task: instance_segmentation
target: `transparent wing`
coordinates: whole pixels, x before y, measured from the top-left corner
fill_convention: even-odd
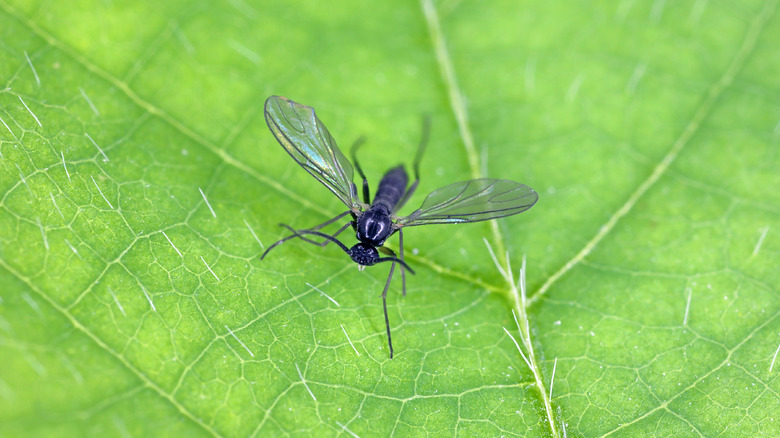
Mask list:
[[[520,213],[532,207],[538,199],[538,194],[531,188],[513,181],[492,179],[476,179],[468,181],[455,183],[436,190],[429,194],[420,208],[408,216],[401,218],[396,222],[400,226],[412,226],[430,224],[438,224],[472,222],[493,219]]]
[[[275,137],[296,162],[328,188],[351,209],[359,209],[360,205],[353,179],[353,169],[351,164],[339,149],[335,141],[324,125],[317,117],[313,108],[299,104],[282,96],[271,96],[266,100],[264,110],[266,122]]]

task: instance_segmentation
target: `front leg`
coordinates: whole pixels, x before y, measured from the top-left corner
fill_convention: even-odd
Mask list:
[[[355,226],[355,221],[350,221],[346,223],[333,234],[332,233],[331,237],[335,238],[350,226]],[[324,248],[325,246],[332,241],[327,239],[322,242],[317,242],[301,237],[303,239],[309,242]],[[315,229],[310,230],[304,230],[307,231],[314,231]]]
[[[280,245],[289,240],[300,236],[294,232],[294,234],[286,237],[280,240],[269,246],[261,256],[261,260],[274,248]],[[309,230],[318,230],[331,224],[342,218],[352,212],[349,210],[335,217],[312,228]],[[352,221],[350,221],[347,225],[338,230],[335,235],[337,235],[343,231]],[[323,246],[318,242],[311,242]]]
[[[297,230],[286,224],[279,224],[279,225],[288,229],[294,234],[288,237],[293,238],[297,237],[306,242],[320,247],[324,247],[329,243],[336,240],[336,237],[351,225],[353,225],[353,220],[345,224],[332,235],[326,235],[315,230],[317,228]],[[325,241],[320,242],[304,237],[302,234],[311,234],[325,237]]]

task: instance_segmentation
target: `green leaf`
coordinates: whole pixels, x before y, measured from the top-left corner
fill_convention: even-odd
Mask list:
[[[0,0],[0,358],[0,436],[453,436],[780,436],[780,361],[775,360],[780,342],[780,111],[777,1],[529,2],[298,2],[45,2]],[[413,157],[423,115],[432,115],[431,142],[422,163],[420,186],[407,211],[438,187],[482,174],[519,181],[538,190],[541,201],[529,212],[492,223],[411,228],[405,234],[407,260],[418,274],[408,277],[408,295],[403,298],[396,278],[387,300],[396,357],[389,360],[380,296],[388,268],[381,265],[359,272],[339,249],[290,241],[260,260],[263,248],[285,235],[278,222],[306,228],[343,212],[343,205],[290,159],[265,126],[261,104],[272,93],[312,106],[344,150],[361,134],[369,139],[359,155],[373,187],[386,169]],[[513,290],[493,264],[482,237],[517,268],[527,256],[527,309],[534,375],[508,334],[518,338]]]

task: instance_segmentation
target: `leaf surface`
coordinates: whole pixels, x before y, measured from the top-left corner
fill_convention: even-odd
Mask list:
[[[558,434],[573,436],[780,436],[780,363],[774,363],[780,341],[780,129],[777,1],[540,3],[448,1],[434,3],[435,20],[416,2],[328,4],[324,2],[45,2],[0,0],[0,358],[0,436],[447,436],[552,435],[538,386],[504,328],[516,334],[512,312],[514,301],[481,240],[485,237],[516,266],[527,256],[528,312],[537,364],[549,388],[555,362],[552,404]],[[422,163],[420,187],[402,213],[409,214],[437,187],[482,176],[520,181],[538,191],[541,200],[527,213],[490,223],[414,227],[404,234],[408,261],[415,269],[404,298],[397,278],[387,300],[397,358],[388,359],[380,294],[388,270],[382,264],[360,273],[339,249],[289,241],[261,261],[262,248],[285,235],[278,222],[305,229],[343,212],[343,204],[295,164],[273,138],[263,119],[262,102],[276,93],[313,107],[344,150],[362,134],[369,138],[359,155],[374,189],[384,170],[413,158],[423,115],[432,115],[431,141]]]

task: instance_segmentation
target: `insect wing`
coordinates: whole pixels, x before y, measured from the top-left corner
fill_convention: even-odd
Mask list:
[[[492,179],[476,179],[468,181],[455,183],[438,189],[429,194],[420,208],[408,216],[401,218],[397,221],[398,226],[412,226],[430,224],[439,224],[473,222],[503,217],[520,213],[532,207],[538,199],[538,194],[531,188],[513,181]]]
[[[299,104],[282,96],[270,96],[265,103],[264,112],[267,125],[277,140],[293,158],[300,165],[329,189],[352,210],[360,208],[356,187],[353,182],[353,169],[351,164],[339,149],[335,141],[321,121],[317,117],[313,108]]]

